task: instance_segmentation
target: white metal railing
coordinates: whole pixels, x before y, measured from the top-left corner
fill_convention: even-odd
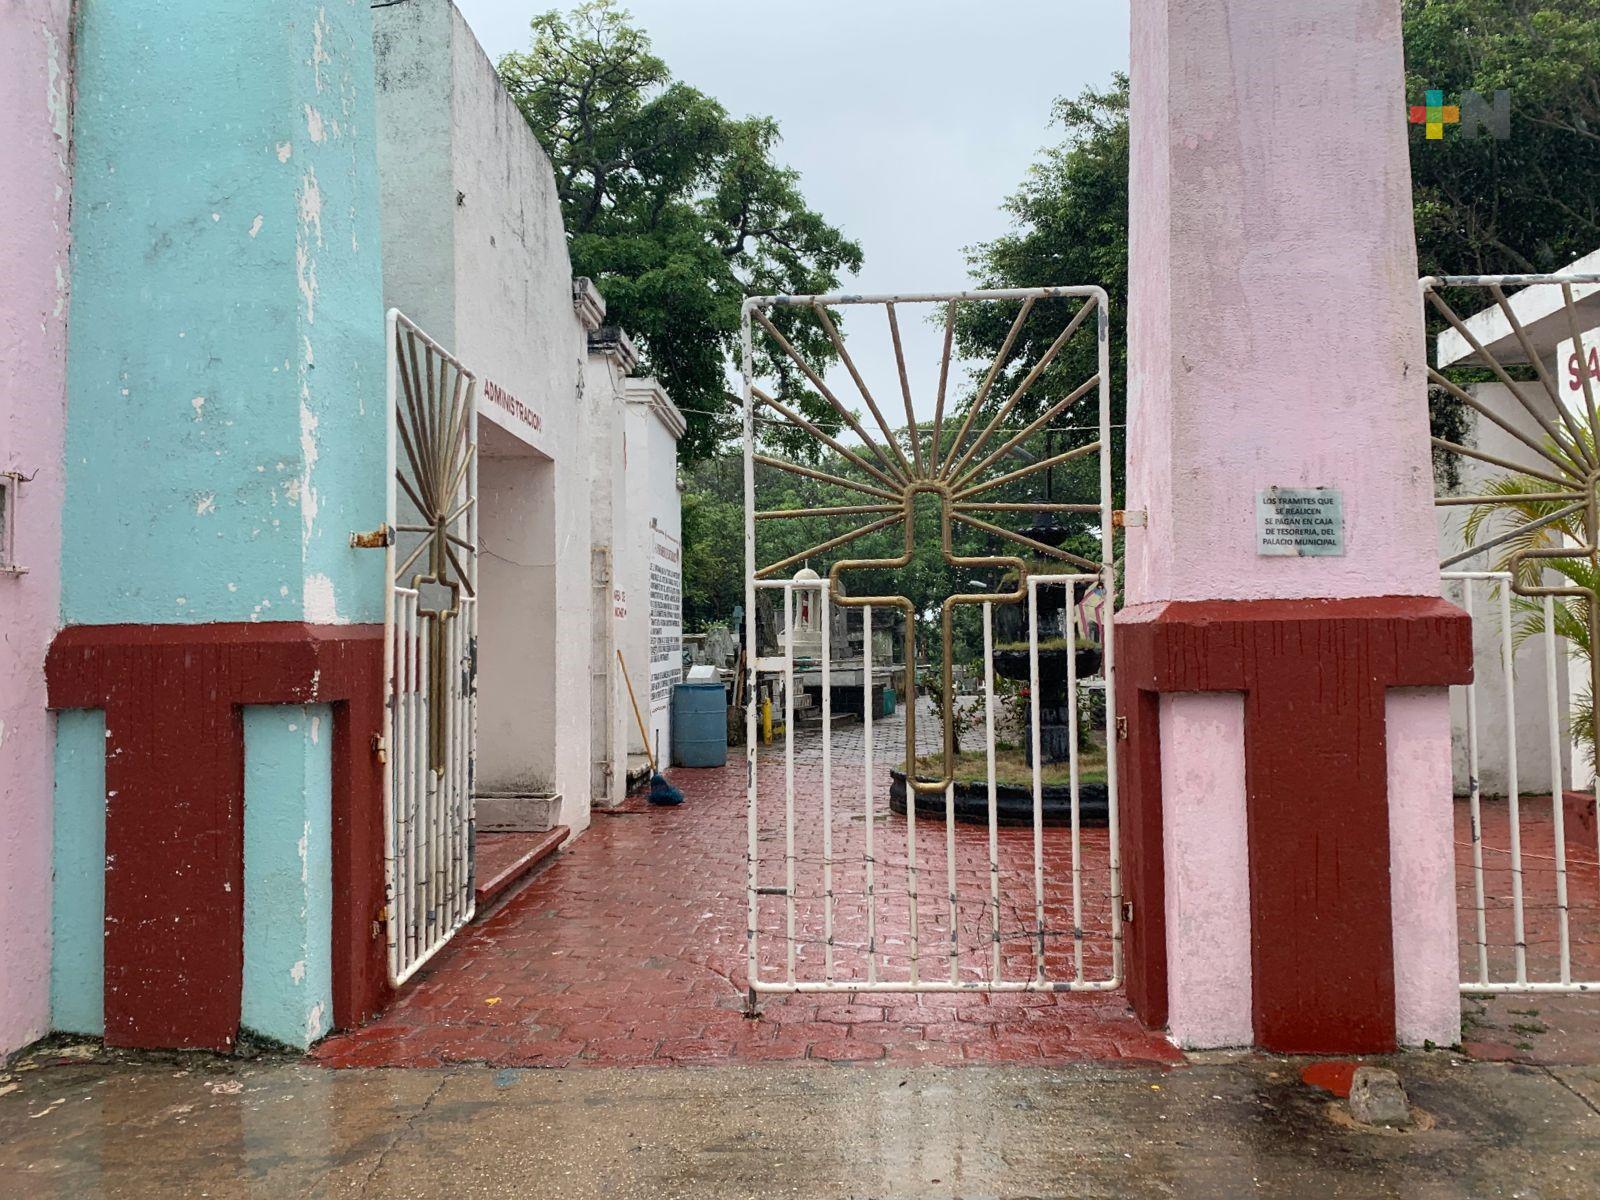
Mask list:
[[[476,728],[478,418],[476,377],[404,316],[392,309],[388,316],[389,464],[387,542],[389,585],[386,604],[387,764],[384,781],[386,928],[389,980],[396,987],[416,973],[474,916],[474,783]]]
[[[1526,804],[1518,758],[1515,632],[1510,571],[1446,571],[1442,578],[1477,626],[1479,615],[1493,613],[1505,728],[1490,746],[1504,755],[1506,786],[1502,813],[1497,799],[1484,796],[1480,774],[1486,749],[1478,682],[1457,688],[1464,701],[1468,821],[1467,864],[1471,887],[1470,927],[1462,932],[1470,962],[1464,963],[1462,992],[1471,994],[1600,991],[1593,963],[1588,973],[1574,968],[1571,894],[1577,871],[1586,890],[1600,883],[1600,844],[1569,848],[1565,817],[1564,762],[1572,746],[1562,711],[1559,669],[1568,657],[1556,632],[1553,596],[1540,596],[1542,630],[1532,635],[1542,647],[1545,688],[1542,734],[1548,739],[1550,794],[1547,803]],[[1531,830],[1539,839],[1539,848],[1530,850],[1524,842]],[[1600,914],[1592,897],[1587,908],[1590,918]]]
[[[747,978],[749,1006],[768,993],[1107,991],[1121,987],[1122,909],[1115,732],[1114,620],[1108,613],[1102,638],[1107,828],[1091,878],[1083,835],[1076,644],[1070,637],[1066,655],[1069,828],[1061,832],[1066,852],[1064,891],[1056,846],[1046,831],[1041,728],[1039,586],[1067,588],[1069,622],[1073,587],[1089,583],[1115,596],[1107,298],[1099,288],[1085,287],[888,296],[761,297],[746,301],[744,330],[745,434],[747,861]],[[1073,457],[1097,453],[1100,479],[1098,503],[1039,506],[1091,514],[1099,521],[1100,561],[1064,555],[1080,569],[1056,574],[1024,574],[1027,631],[1032,804],[1026,869],[1005,871],[998,811],[994,609],[999,601],[976,595],[957,598],[981,609],[984,655],[982,696],[987,812],[979,871],[970,870],[978,842],[958,831],[955,781],[943,786],[943,864],[919,862],[916,746],[908,748],[903,846],[886,846],[880,824],[888,778],[879,779],[878,725],[872,704],[874,604],[858,598],[850,604],[863,615],[862,712],[859,760],[841,762],[835,751],[832,689],[837,675],[830,611],[836,601],[830,581],[766,578],[804,555],[757,568],[754,464],[783,465],[754,451],[757,399],[861,469],[855,491],[896,503],[817,509],[816,513],[873,515],[903,506],[908,522],[917,492],[938,492],[944,497],[944,516],[1018,542],[1010,532],[970,518],[977,511],[1029,509],[1027,504],[961,502],[994,482],[972,485],[988,470],[1004,469],[1008,452],[1085,394],[1098,397],[1098,441],[1059,456],[1024,459],[1030,466],[999,478],[1007,483]],[[947,454],[938,434],[956,303],[1022,301],[1013,339],[1036,299],[1084,299],[1084,306],[970,448],[963,440],[999,369],[998,358]],[[910,444],[900,447],[825,315],[828,307],[886,305],[905,398]],[[761,313],[785,305],[809,307],[829,334],[898,461],[879,453],[877,466],[864,460],[874,440]],[[926,468],[895,318],[895,304],[938,302],[950,306],[938,402]],[[841,445],[754,386],[751,320],[752,313],[863,441],[860,455]],[[985,458],[978,450],[1083,320],[1096,317],[1098,373]],[[796,739],[795,592],[815,589],[821,622],[821,729],[804,753],[815,756],[819,775],[801,778]],[[777,783],[778,765],[758,747],[758,686],[762,674],[783,687],[782,826],[764,831],[762,798]],[[781,658],[758,658],[756,607],[758,594],[781,591],[786,632]],[[815,548],[818,554],[894,522],[891,515]],[[781,882],[765,878],[775,855],[765,847],[781,838]],[[849,802],[834,803],[842,773],[859,765],[860,777],[845,784]],[[838,486],[846,481],[800,465],[792,472]],[[777,974],[764,974],[762,951],[776,939],[783,943],[770,965]],[[903,853],[903,890],[884,870]],[[931,945],[926,926],[943,924],[942,936]],[[1085,920],[1093,901],[1104,921]],[[955,701],[945,687],[946,718]],[[935,878],[943,895],[924,891]],[[917,704],[914,680],[905,703]],[[835,833],[851,834],[842,850]],[[1056,950],[1070,941],[1070,959]]]

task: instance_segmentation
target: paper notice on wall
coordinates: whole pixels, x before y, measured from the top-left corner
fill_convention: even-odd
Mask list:
[[[653,713],[665,711],[670,706],[672,687],[682,677],[681,550],[679,542],[654,528],[650,568],[650,671],[651,685],[650,706]]]

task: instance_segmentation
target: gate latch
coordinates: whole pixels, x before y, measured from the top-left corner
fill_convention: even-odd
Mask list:
[[[1142,510],[1114,510],[1112,517],[1113,528],[1124,528],[1145,527],[1147,523],[1147,511]]]
[[[350,536],[350,548],[379,549],[386,548],[394,544],[394,531],[385,523],[374,530],[367,532],[352,532]]]
[[[1116,717],[1116,736],[1119,741],[1129,739],[1127,718],[1124,714]]]

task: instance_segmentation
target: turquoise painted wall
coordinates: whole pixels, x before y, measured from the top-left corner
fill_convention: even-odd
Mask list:
[[[371,17],[366,0],[79,0],[74,128],[77,175],[72,225],[73,323],[70,331],[62,608],[66,624],[254,621],[375,622],[383,612],[383,555],[348,548],[350,531],[377,527],[384,515],[385,397]]]
[[[241,1013],[241,1028],[302,1049],[326,1034],[332,1026],[332,932],[331,787],[332,709],[328,706],[269,706],[244,709],[245,763],[244,977]]]
[[[52,1028],[66,1032],[97,1035],[104,1034],[104,939],[106,779],[105,767],[106,727],[104,711],[82,710],[59,713],[56,718],[55,757],[51,992]]]

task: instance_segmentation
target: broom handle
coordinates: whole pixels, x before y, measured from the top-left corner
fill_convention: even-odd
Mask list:
[[[636,720],[644,743],[647,756],[653,775],[659,774],[650,744],[649,735],[642,717],[631,682],[622,652],[618,649],[616,653],[623,672],[624,680]]]

